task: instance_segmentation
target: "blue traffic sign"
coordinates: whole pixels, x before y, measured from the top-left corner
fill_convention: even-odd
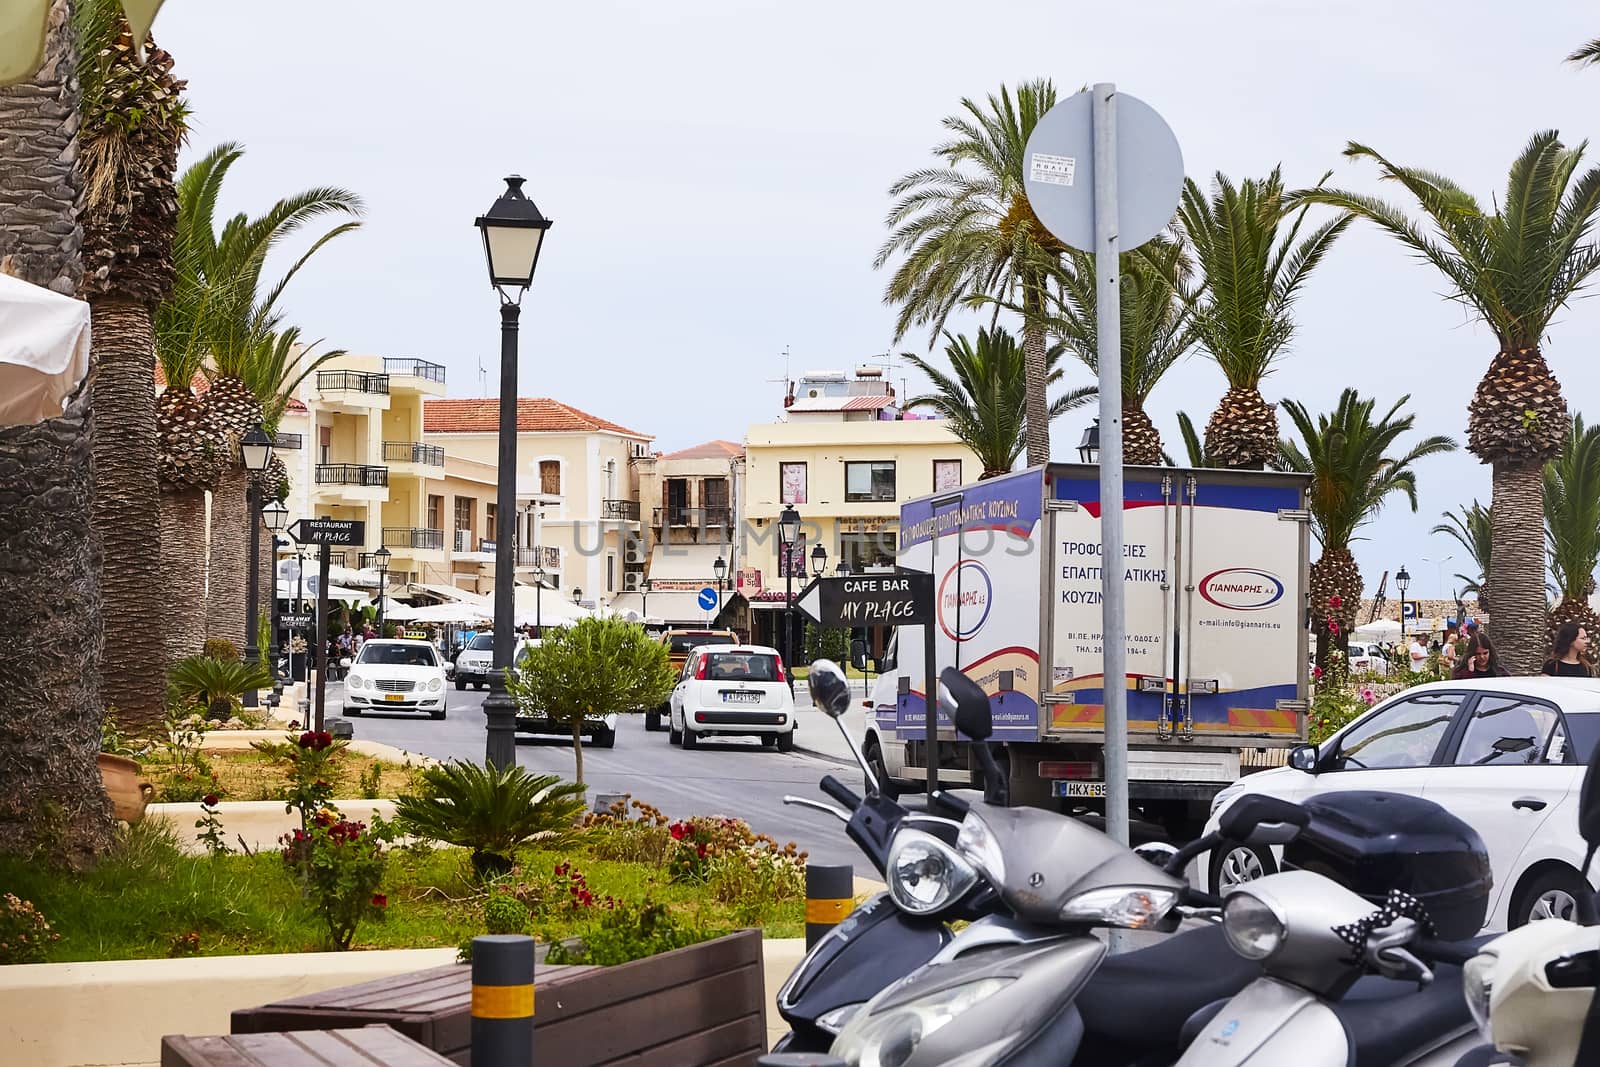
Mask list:
[[[1410,620],[1417,618],[1417,603],[1414,601],[1403,601],[1402,614],[1403,618]]]
[[[717,590],[710,586],[700,589],[697,600],[699,608],[708,612],[715,610],[718,606],[719,596]]]

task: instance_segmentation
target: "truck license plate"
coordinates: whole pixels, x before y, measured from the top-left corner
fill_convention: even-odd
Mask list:
[[[725,703],[738,704],[758,704],[762,698],[760,692],[754,691],[722,691],[721,695]]]
[[[385,694],[383,698],[387,701],[399,702],[406,699],[404,695],[396,693],[389,694]]]
[[[1055,781],[1055,795],[1060,797],[1079,798],[1104,798],[1106,794],[1105,781],[1073,780],[1071,781]]]

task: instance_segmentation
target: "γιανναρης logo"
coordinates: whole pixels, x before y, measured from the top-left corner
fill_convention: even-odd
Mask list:
[[[1207,575],[1200,581],[1199,590],[1205,600],[1219,607],[1237,611],[1254,611],[1270,607],[1283,597],[1285,589],[1284,582],[1269,572],[1254,568],[1235,567],[1222,569]]]
[[[948,570],[941,580],[937,597],[936,610],[940,627],[947,636],[959,642],[971,639],[982,627],[989,616],[993,592],[992,582],[986,568],[976,560],[964,560]]]

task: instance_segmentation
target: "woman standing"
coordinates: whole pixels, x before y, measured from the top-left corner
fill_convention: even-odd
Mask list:
[[[1549,676],[1572,677],[1592,677],[1585,656],[1588,644],[1588,636],[1584,628],[1575,622],[1566,622],[1559,627],[1555,637],[1552,657],[1544,665],[1542,673]]]
[[[1467,640],[1465,657],[1453,673],[1453,678],[1462,679],[1504,677],[1509,673],[1500,665],[1487,634],[1479,632]]]

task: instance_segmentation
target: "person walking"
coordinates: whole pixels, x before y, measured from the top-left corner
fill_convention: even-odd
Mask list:
[[[1503,677],[1508,675],[1508,671],[1500,665],[1488,635],[1480,632],[1468,639],[1464,658],[1453,674],[1453,678],[1457,680],[1465,679]]]
[[[1587,662],[1588,635],[1582,626],[1574,622],[1566,622],[1559,627],[1554,640],[1552,656],[1544,665],[1542,673],[1548,676],[1567,677],[1591,677],[1592,673]]]
[[[1446,670],[1454,671],[1459,664],[1460,660],[1457,653],[1458,645],[1456,624],[1452,623],[1447,626],[1441,649],[1441,658]]]

